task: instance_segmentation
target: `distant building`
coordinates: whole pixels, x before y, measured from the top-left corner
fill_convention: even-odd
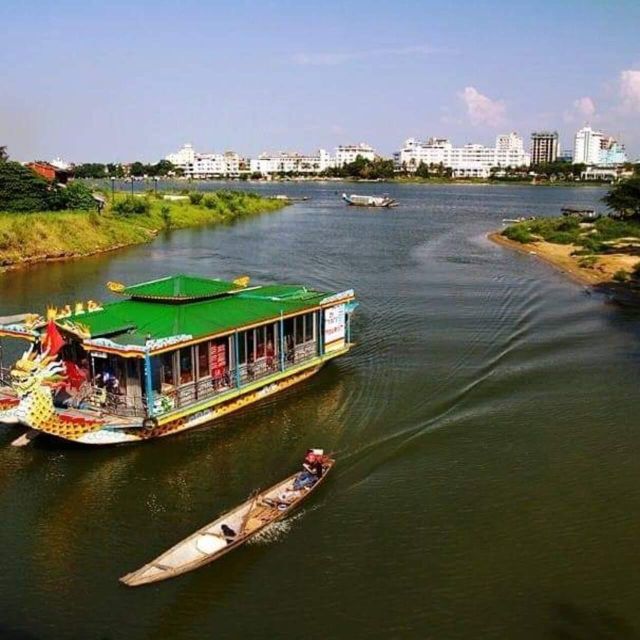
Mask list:
[[[573,164],[582,163],[590,166],[611,167],[624,164],[628,161],[628,157],[624,145],[612,136],[607,136],[600,131],[594,130],[588,126],[579,130],[576,134],[575,138]]]
[[[557,132],[551,132],[543,131],[541,132],[533,132],[531,135],[531,164],[536,165],[551,163],[557,161],[559,150],[559,140]]]
[[[573,159],[573,150],[571,149],[563,149],[565,150],[560,150],[558,156],[558,160],[564,162],[572,163]]]
[[[414,172],[421,163],[428,166],[439,165],[451,169],[454,177],[486,178],[490,176],[491,169],[495,167],[506,168],[513,168],[530,165],[530,157],[525,151],[522,138],[514,132],[498,136],[494,147],[488,147],[478,144],[468,144],[461,147],[454,147],[448,139],[440,138],[431,138],[424,142],[420,142],[413,138],[406,140],[402,149],[394,154],[394,163],[398,169]]]
[[[56,166],[51,163],[39,161],[35,161],[26,164],[26,166],[49,182],[60,184],[66,184],[73,176],[73,172],[69,169],[63,169]]]
[[[68,162],[59,157],[57,157],[52,160],[51,160],[49,164],[61,170],[70,170],[72,169],[72,165]]]
[[[587,181],[593,180],[604,181],[615,181],[619,179],[630,178],[633,174],[633,170],[626,170],[621,166],[619,165],[614,167],[596,167],[590,166],[581,172],[581,179]]]
[[[361,143],[359,144],[343,145],[336,147],[335,162],[335,166],[339,168],[345,165],[354,162],[358,156],[360,156],[367,160],[373,161],[377,155],[375,149],[366,143]]]
[[[334,165],[330,155],[327,151],[320,149],[313,155],[306,155],[295,152],[263,153],[256,158],[250,160],[250,171],[253,173],[259,173],[263,175],[282,174],[317,174]]]
[[[231,150],[223,153],[196,153],[191,144],[185,144],[178,152],[166,155],[166,159],[176,167],[182,170],[185,176],[196,178],[238,177],[242,171],[243,162],[239,155]]]
[[[603,137],[601,141],[599,161],[599,166],[609,167],[623,164],[629,161],[626,152],[625,147],[614,138],[610,136],[607,137]]]
[[[575,135],[573,159],[573,164],[597,165],[600,161],[600,152],[603,135],[601,132],[593,130],[589,125],[579,130]]]

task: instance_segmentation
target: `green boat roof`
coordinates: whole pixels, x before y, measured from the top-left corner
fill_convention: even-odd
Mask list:
[[[181,338],[177,342],[233,331],[237,328],[278,319],[281,314],[288,315],[317,307],[334,292],[322,292],[299,285],[265,285],[242,287],[230,282],[181,275],[117,289],[119,294],[129,296],[128,300],[105,304],[101,310],[72,315],[58,321],[60,327],[80,325],[90,333],[91,341],[104,338],[114,345],[144,346],[149,339],[155,342],[154,349],[159,349],[164,338]]]
[[[232,282],[180,274],[175,276],[167,277],[161,279],[125,287],[117,293],[136,299],[149,299],[169,301],[182,301],[214,298],[235,291],[243,289],[242,285]]]

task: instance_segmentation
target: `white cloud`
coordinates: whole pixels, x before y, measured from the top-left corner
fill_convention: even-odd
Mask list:
[[[577,114],[582,117],[587,119],[591,119],[594,115],[596,110],[595,104],[591,97],[586,96],[574,101],[573,106]]]
[[[599,119],[596,115],[596,106],[594,100],[588,96],[584,96],[574,101],[571,108],[567,110],[563,113],[563,119],[566,124],[574,124],[578,123],[583,126],[586,123],[590,123],[595,120]]]
[[[622,101],[622,107],[627,111],[636,112],[640,112],[640,70],[623,70],[620,75],[620,94]]]
[[[482,94],[473,87],[466,87],[460,95],[461,99],[465,102],[469,118],[474,125],[485,125],[493,127],[501,126],[505,122],[506,108],[504,102],[498,100],[494,100]]]
[[[293,56],[293,62],[302,65],[329,66],[342,64],[348,62],[376,57],[395,56],[427,55],[437,51],[428,45],[417,45],[398,48],[385,48],[345,52],[305,53],[298,53]]]

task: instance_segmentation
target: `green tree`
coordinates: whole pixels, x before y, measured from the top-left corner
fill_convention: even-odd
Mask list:
[[[110,177],[121,178],[125,178],[125,173],[124,169],[121,164],[112,163],[108,163],[106,166],[107,173]]]
[[[429,178],[430,176],[429,168],[427,164],[425,162],[421,161],[416,169],[415,174],[417,177],[424,178]]]
[[[129,171],[131,176],[137,177],[141,177],[148,173],[148,167],[142,163],[138,161],[131,163]]]
[[[149,175],[160,176],[166,176],[174,170],[174,166],[169,160],[163,159],[151,167],[151,171]]]
[[[75,176],[78,178],[96,178],[94,179],[104,178],[107,174],[107,169],[105,165],[100,163],[83,163],[75,167]]]
[[[59,204],[59,208],[64,209],[87,210],[95,208],[97,204],[93,196],[92,191],[88,186],[81,182],[74,181],[69,183],[66,187],[60,187],[57,194],[60,200]]]
[[[8,154],[6,150],[6,146],[0,146],[0,162],[6,162],[8,159]]]
[[[46,210],[50,208],[51,192],[49,183],[31,170],[16,162],[5,161],[0,164],[0,211],[25,212]]]
[[[640,177],[634,177],[627,180],[615,184],[603,198],[602,201],[621,216],[629,218],[640,218]]]

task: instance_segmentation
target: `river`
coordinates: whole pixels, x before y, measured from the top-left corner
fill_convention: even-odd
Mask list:
[[[131,283],[180,272],[229,278],[248,273],[255,282],[281,281],[337,290],[354,287],[360,302],[353,330],[358,347],[299,386],[203,428],[147,444],[105,449],[82,449],[45,441],[20,450],[8,445],[17,433],[6,426],[0,430],[0,549],[0,638],[33,639],[371,638],[500,639],[635,637],[640,630],[639,481],[640,435],[634,416],[640,413],[640,323],[637,315],[607,303],[531,256],[513,253],[485,239],[504,217],[557,214],[563,204],[599,205],[602,188],[417,185],[350,185],[347,190],[360,193],[388,192],[402,203],[396,210],[347,208],[338,198],[344,184],[292,184],[242,187],[313,198],[278,211],[225,226],[169,232],[152,243],[77,261],[48,264],[0,275],[0,315],[92,298],[108,300],[104,285],[109,279]],[[325,485],[298,514],[270,531],[262,539],[193,574],[133,591],[117,583],[119,576],[138,567],[259,487],[266,487],[295,469],[308,445],[337,452],[337,466]]]

